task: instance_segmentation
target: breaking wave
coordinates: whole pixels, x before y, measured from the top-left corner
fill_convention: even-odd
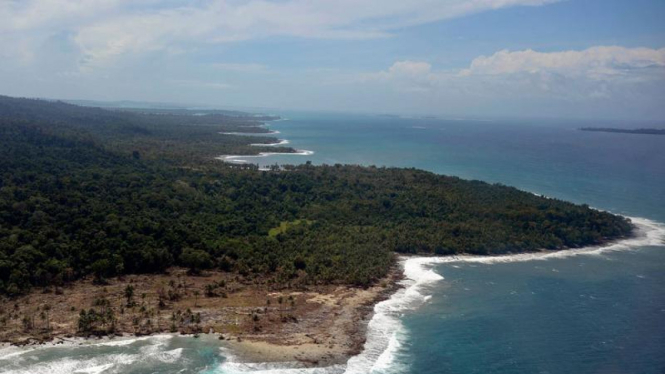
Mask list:
[[[0,373],[7,374],[34,374],[38,373],[61,374],[85,374],[122,373],[128,368],[138,363],[150,365],[161,364],[172,364],[181,359],[182,348],[164,350],[174,335],[156,335],[154,336],[128,339],[122,338],[100,342],[81,339],[76,339],[60,344],[48,344],[31,348],[21,347],[6,347],[0,349]],[[126,346],[141,342],[148,343],[127,354]]]
[[[402,316],[428,303],[437,284],[445,278],[432,269],[437,264],[475,263],[492,264],[532,261],[540,261],[577,256],[593,256],[616,251],[627,251],[646,246],[665,246],[665,225],[648,219],[629,217],[637,227],[635,236],[605,245],[553,252],[545,251],[536,253],[494,256],[401,257],[400,261],[405,277],[401,282],[402,288],[386,300],[376,304],[367,328],[367,338],[363,351],[358,355],[350,358],[347,363],[323,367],[307,367],[301,362],[259,363],[238,362],[230,351],[223,348],[221,355],[226,359],[207,368],[201,373],[221,373],[236,374],[247,373],[270,374],[386,374],[404,372],[403,358],[407,353],[404,345],[411,339],[408,332],[402,323]],[[35,347],[0,347],[0,374],[48,373],[85,374],[120,373],[136,365],[161,365],[176,364],[188,359],[181,349],[170,345],[173,334],[146,337],[88,341],[72,340],[64,344]],[[90,349],[90,354],[72,353],[71,349]]]
[[[364,351],[360,355],[350,358],[345,374],[365,374],[401,372],[398,357],[400,353],[400,348],[408,337],[401,322],[400,316],[406,311],[416,309],[430,300],[429,289],[444,278],[432,269],[433,265],[447,263],[475,263],[492,264],[553,259],[589,255],[598,255],[609,252],[630,250],[645,246],[665,246],[665,225],[648,219],[636,217],[628,217],[636,225],[637,231],[634,237],[604,245],[568,250],[496,256],[476,256],[414,257],[402,258],[405,278],[403,282],[405,288],[397,292],[389,299],[376,305],[374,310],[375,314],[369,324],[367,340]]]
[[[272,147],[285,145],[290,143],[289,140],[285,139],[279,139],[279,142],[275,143],[267,143],[269,144],[263,143],[255,143],[249,145],[251,146],[257,146]]]
[[[219,134],[224,135],[229,135],[248,136],[262,136],[280,134],[280,131],[276,130],[272,130],[268,132],[219,132]]]
[[[306,156],[314,154],[314,152],[309,150],[297,150],[297,152],[290,153],[276,152],[262,152],[257,155],[225,155],[217,157],[217,159],[227,162],[236,163],[248,163],[247,159],[254,158],[260,158],[277,155],[284,156]]]

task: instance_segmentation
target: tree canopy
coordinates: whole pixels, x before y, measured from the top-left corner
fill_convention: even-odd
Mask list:
[[[12,295],[26,292],[32,287],[58,286],[90,274],[100,281],[120,274],[161,272],[174,265],[188,266],[194,273],[213,267],[251,277],[259,274],[277,285],[304,283],[337,283],[369,285],[385,275],[396,259],[393,253],[457,254],[498,254],[571,248],[600,243],[631,234],[632,224],[622,217],[555,199],[537,196],[511,187],[438,175],[415,169],[365,167],[352,165],[286,166],[280,171],[257,172],[255,167],[236,168],[211,159],[228,147],[255,154],[261,148],[248,146],[257,140],[217,134],[235,125],[264,130],[254,119],[216,115],[206,119],[190,114],[158,114],[124,113],[50,102],[0,97],[0,293]],[[133,135],[122,133],[129,127]]]

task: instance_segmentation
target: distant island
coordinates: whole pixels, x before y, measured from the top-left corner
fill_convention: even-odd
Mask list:
[[[215,159],[220,155],[258,155],[263,152],[294,153],[295,149],[280,146],[265,122],[277,117],[235,113],[153,109],[109,110],[57,102],[0,96],[0,325],[0,342],[27,344],[66,337],[134,334],[213,332],[266,359],[267,351],[279,351],[277,359],[317,364],[342,362],[363,348],[365,322],[375,303],[394,291],[401,276],[397,255],[494,255],[555,250],[602,244],[632,235],[633,227],[629,219],[581,205],[539,196],[512,187],[440,175],[416,169],[347,165],[288,165],[265,172],[250,164],[235,165]]]
[[[665,129],[650,129],[646,128],[636,129],[631,129],[609,128],[603,128],[585,127],[580,129],[581,131],[596,132],[622,133],[633,134],[658,135],[665,135]]]

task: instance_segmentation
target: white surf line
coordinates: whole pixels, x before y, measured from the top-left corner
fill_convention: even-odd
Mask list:
[[[488,264],[501,263],[520,262],[572,257],[584,255],[598,255],[611,252],[632,250],[636,247],[647,246],[665,246],[665,224],[644,218],[636,217],[628,217],[636,227],[636,232],[634,237],[619,240],[612,243],[600,245],[554,251],[546,250],[539,252],[518,254],[487,256],[462,255],[458,256],[434,257],[430,258],[431,264],[446,263],[464,262],[471,263],[483,263]]]
[[[285,155],[306,156],[314,154],[314,151],[308,150],[296,150],[296,152],[261,152],[256,155],[222,155],[215,158],[225,162],[240,164],[248,163],[247,158],[254,158],[267,157],[277,155]],[[228,132],[221,132],[218,134],[231,135],[239,135],[258,136],[273,135],[281,133],[277,130],[273,130],[268,133],[250,133]],[[276,143],[253,143],[248,145],[252,146],[275,147],[285,145],[290,143],[290,141],[286,139],[277,139],[280,141]],[[260,168],[261,171],[270,170],[267,168]],[[275,121],[279,121],[283,119],[272,120]]]
[[[215,373],[234,374],[248,373],[259,374],[340,374],[344,373],[345,365],[341,364],[319,367],[309,367],[305,364],[297,361],[293,362],[245,362],[237,361],[233,355],[229,353],[229,351],[222,348],[222,354],[226,359],[219,367],[215,368]]]
[[[115,344],[119,350],[101,352],[94,355],[72,356],[67,352],[52,352],[46,361],[32,361],[33,357],[19,359],[20,367],[15,370],[11,370],[7,373],[22,374],[45,373],[99,374],[110,371],[117,372],[124,372],[125,367],[140,362],[147,362],[153,365],[164,363],[173,364],[182,358],[183,348],[177,348],[166,351],[168,340],[176,336],[175,334],[162,334],[140,338],[132,338],[119,340],[123,342],[127,341],[132,342],[146,340],[150,343],[141,347],[137,350],[128,351],[123,346],[128,344]],[[118,339],[107,340],[103,343],[97,343],[84,338],[76,338],[79,343],[75,345],[76,349],[81,349],[103,345]],[[34,354],[36,350],[65,348],[75,346],[73,344],[68,346],[54,345],[25,350],[26,353]],[[6,373],[1,370],[4,364],[0,361],[0,372]]]
[[[420,307],[429,299],[427,295],[423,294],[423,287],[443,279],[440,275],[418,263],[417,258],[400,257],[400,265],[404,270],[405,279],[399,283],[405,288],[400,289],[387,300],[377,303],[374,308],[374,314],[368,324],[366,342],[363,350],[360,354],[350,358],[347,364],[345,374],[367,374],[384,371],[389,368],[398,370],[396,357],[401,347],[400,339],[405,333],[400,318],[403,313]]]
[[[314,151],[306,150],[296,150],[296,152],[262,152],[257,155],[223,155],[215,158],[223,161],[233,163],[248,163],[247,158],[259,158],[277,155],[284,156],[282,155],[291,156],[306,156],[314,154]]]
[[[247,373],[260,374],[343,374],[346,367],[346,364],[334,364],[330,366],[320,366],[310,367],[305,363],[299,361],[265,362],[247,362],[242,360],[227,346],[223,346],[219,348],[221,355],[226,359],[219,366],[215,368],[214,373],[235,374]]]
[[[291,143],[286,139],[277,139],[280,141],[277,143],[254,143],[249,145],[252,146],[265,146],[272,147],[284,145]]]
[[[250,136],[262,136],[279,134],[281,133],[277,130],[272,130],[269,132],[258,133],[244,132],[219,132],[219,134],[226,135]]]
[[[374,314],[368,325],[366,343],[362,352],[348,361],[345,374],[369,374],[383,371],[389,368],[395,369],[399,364],[397,359],[405,333],[400,317],[404,312],[417,309],[427,302],[431,297],[427,292],[427,288],[444,279],[441,275],[433,271],[432,267],[437,264],[462,262],[492,264],[554,259],[585,255],[597,255],[608,252],[632,250],[636,247],[647,246],[665,246],[665,224],[640,217],[628,217],[636,226],[636,236],[604,245],[555,251],[521,254],[490,256],[477,256],[469,255],[434,257],[401,257],[400,261],[404,271],[405,278],[401,283],[405,288],[398,291],[388,299],[375,305]]]
[[[156,334],[142,337],[125,336],[113,337],[114,338],[107,337],[91,340],[92,339],[78,337],[66,339],[62,338],[57,338],[53,341],[33,346],[19,347],[8,345],[4,346],[0,346],[0,361],[5,360],[28,353],[33,353],[37,351],[53,348],[90,347],[102,346],[119,347],[128,345],[142,341],[152,341],[158,344],[162,344],[177,335],[174,334]]]

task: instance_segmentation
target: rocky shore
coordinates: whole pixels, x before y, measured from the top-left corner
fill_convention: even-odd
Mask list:
[[[188,276],[185,269],[171,269],[168,274],[150,275],[135,275],[112,279],[105,284],[95,284],[92,279],[85,279],[57,289],[35,290],[31,294],[13,299],[3,298],[0,305],[0,341],[6,344],[18,345],[57,344],[74,343],[84,338],[135,336],[170,333],[183,334],[217,334],[240,360],[251,362],[299,361],[312,366],[341,363],[362,350],[365,340],[366,326],[376,303],[389,297],[398,287],[397,282],[403,275],[396,267],[386,278],[365,289],[341,285],[309,286],[292,286],[287,289],[278,289],[266,279],[237,277],[234,273],[208,272],[200,276]]]

